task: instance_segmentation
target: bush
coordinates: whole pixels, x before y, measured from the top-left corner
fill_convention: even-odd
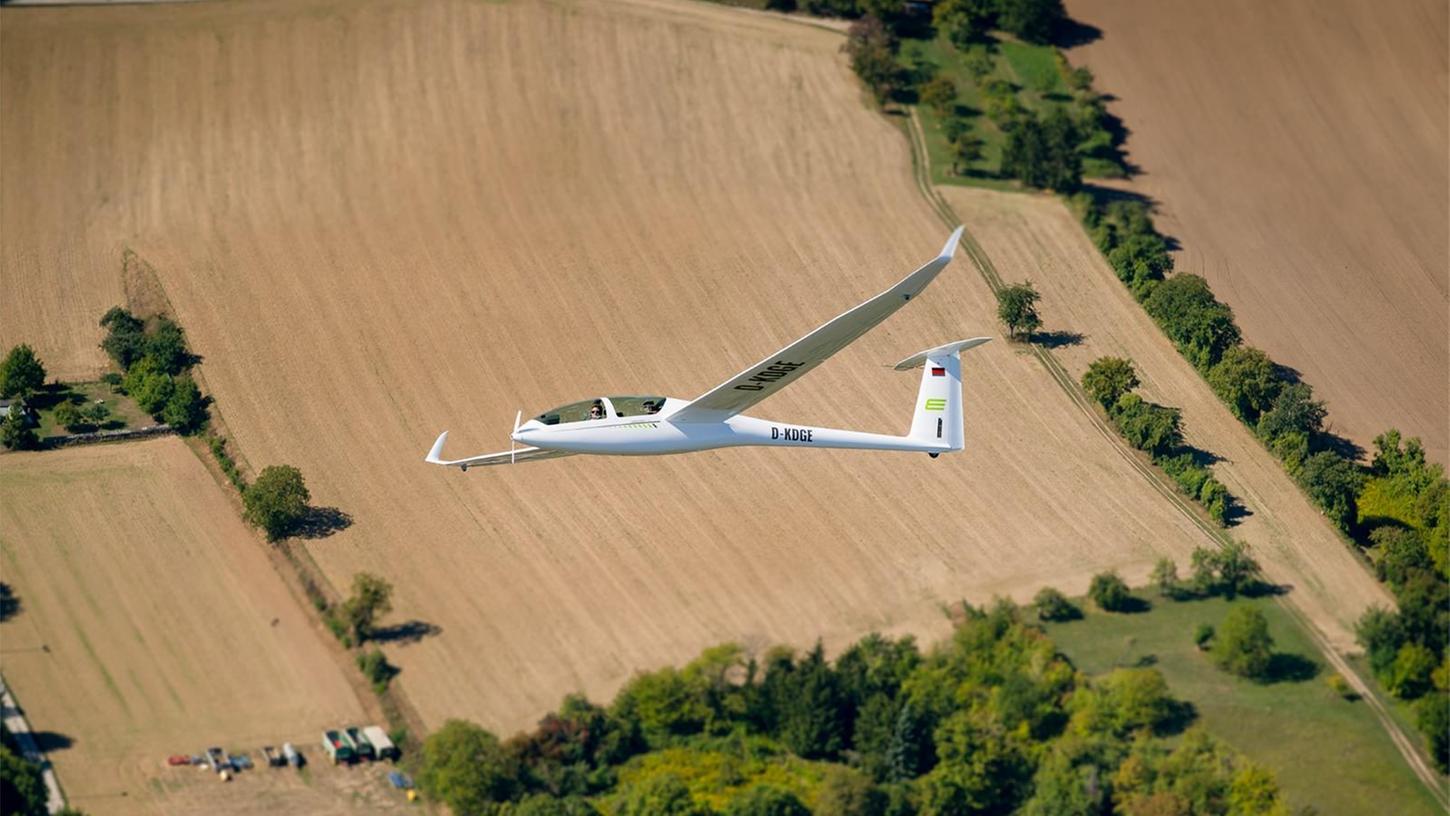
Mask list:
[[[998,23],[1002,29],[1032,43],[1045,44],[1049,42],[1055,28],[1066,15],[1061,0],[999,0],[998,6],[999,10]]]
[[[306,514],[310,497],[301,473],[295,467],[284,465],[275,465],[264,468],[255,483],[249,486],[243,493],[245,519],[266,532],[269,541],[275,541],[287,535]]]
[[[1110,571],[1096,575],[1092,580],[1089,591],[1089,596],[1097,606],[1106,611],[1124,611],[1131,606],[1132,596],[1126,584],[1116,572]]]
[[[1103,357],[1092,362],[1082,377],[1082,387],[1091,396],[1105,409],[1115,406],[1122,396],[1134,390],[1141,383],[1132,362],[1125,358]]]
[[[1160,282],[1143,301],[1144,307],[1169,336],[1187,359],[1201,371],[1206,371],[1218,363],[1226,351],[1240,342],[1240,331],[1234,322],[1231,308],[1216,300],[1205,279],[1195,275],[1180,274]]]
[[[391,584],[379,576],[364,571],[354,575],[352,595],[343,603],[339,612],[341,618],[348,628],[354,641],[359,644],[372,637],[376,620],[391,611]]]
[[[929,106],[940,117],[945,117],[952,109],[957,97],[957,89],[954,82],[948,77],[944,75],[938,75],[923,85],[920,91],[920,101]]]
[[[219,436],[211,436],[208,441],[211,452],[229,481],[240,491],[245,493],[247,486],[241,474],[234,461],[227,451],[225,439]]]
[[[1312,387],[1301,382],[1283,386],[1273,400],[1269,409],[1260,416],[1256,429],[1259,436],[1277,448],[1277,443],[1287,436],[1296,435],[1303,438],[1306,449],[1308,441],[1321,433],[1327,412],[1322,402],[1313,399]],[[1280,458],[1288,460],[1281,453]]]
[[[376,693],[381,694],[386,690],[392,678],[398,673],[398,669],[390,664],[380,649],[374,649],[357,655],[356,660],[358,667],[371,684]]]
[[[1298,481],[1327,517],[1343,531],[1350,531],[1357,516],[1356,498],[1363,485],[1363,475],[1353,463],[1333,451],[1321,451],[1305,460],[1298,475]]]
[[[12,348],[0,364],[0,398],[23,397],[33,394],[43,386],[46,374],[45,368],[29,345],[21,344]]]
[[[1450,772],[1450,693],[1438,692],[1421,699],[1415,706],[1416,724],[1426,739],[1428,749],[1437,767],[1442,774]]]
[[[1212,625],[1205,623],[1199,623],[1194,630],[1193,639],[1195,644],[1198,649],[1202,651],[1207,649],[1215,634],[1215,630]]]
[[[60,403],[54,410],[54,417],[56,422],[67,429],[73,431],[85,424],[86,420],[79,408],[74,404],[67,400]]]
[[[1348,701],[1358,700],[1359,696],[1353,689],[1344,677],[1338,673],[1333,673],[1326,678],[1326,684],[1335,694]]]
[[[1269,409],[1283,384],[1277,376],[1273,362],[1263,351],[1239,344],[1227,349],[1220,360],[1208,373],[1208,382],[1215,392],[1241,420],[1252,425],[1258,420],[1261,414]]]
[[[1266,674],[1272,658],[1273,641],[1268,631],[1267,621],[1262,612],[1252,606],[1236,606],[1229,611],[1214,641],[1212,649],[1215,664],[1220,668],[1238,676],[1249,678],[1263,678]]]
[[[1056,589],[1051,587],[1044,587],[1035,596],[1033,602],[1039,618],[1044,621],[1065,621],[1079,618],[1083,615],[1080,610],[1068,600],[1066,596]]]
[[[1147,402],[1133,392],[1121,397],[1110,412],[1114,424],[1129,444],[1148,453],[1156,459],[1181,446],[1183,442],[1181,413],[1178,409]]]
[[[1418,643],[1404,643],[1399,649],[1390,670],[1386,687],[1392,694],[1403,699],[1417,699],[1431,689],[1431,675],[1437,666],[1435,655],[1426,647]]]
[[[1151,581],[1157,588],[1161,596],[1168,597],[1177,597],[1180,592],[1180,581],[1177,570],[1176,564],[1171,558],[1163,557],[1156,562],[1151,574]]]

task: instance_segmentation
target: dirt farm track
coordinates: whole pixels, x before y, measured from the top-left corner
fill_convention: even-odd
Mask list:
[[[432,623],[438,634],[389,649],[405,694],[429,727],[462,715],[504,732],[525,726],[576,688],[605,698],[635,670],[682,660],[719,641],[838,645],[873,628],[931,636],[945,631],[941,603],[1004,594],[1024,598],[1046,583],[1080,593],[1094,572],[1115,567],[1137,582],[1163,553],[1181,559],[1209,538],[1158,491],[1032,355],[998,340],[967,359],[967,453],[949,457],[743,450],[651,459],[576,459],[458,474],[420,462],[437,431],[450,428],[450,455],[499,449],[514,416],[590,395],[652,392],[689,398],[896,279],[935,252],[948,231],[914,184],[908,142],[893,123],[867,109],[840,55],[838,34],[707,5],[670,2],[439,3],[323,3],[0,11],[0,161],[0,289],[24,293],[0,302],[0,346],[28,340],[63,375],[100,370],[98,316],[127,295],[120,259],[128,248],[150,263],[199,354],[205,383],[252,468],[285,461],[305,472],[316,502],[351,513],[354,525],[306,548],[335,587],[365,569],[396,583],[395,620]],[[964,257],[916,303],[758,411],[759,415],[900,433],[918,382],[881,366],[927,346],[995,329],[992,293]],[[1348,644],[1346,623],[1385,595],[1333,540],[1314,535],[1300,548],[1317,625],[1338,645]]]

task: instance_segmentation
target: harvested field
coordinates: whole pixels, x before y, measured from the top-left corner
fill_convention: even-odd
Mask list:
[[[575,459],[461,474],[420,462],[438,429],[451,428],[450,455],[499,448],[514,415],[596,393],[660,392],[689,398],[896,279],[935,252],[947,232],[912,184],[908,143],[890,122],[867,109],[830,32],[718,7],[682,3],[434,4],[129,8],[6,15],[2,92],[23,116],[4,120],[4,154],[35,155],[0,182],[7,214],[41,191],[47,197],[7,233],[3,271],[55,294],[63,274],[91,269],[94,290],[112,293],[122,245],[152,263],[204,363],[200,370],[252,467],[288,461],[304,470],[316,502],[352,513],[352,527],[306,546],[336,587],[369,569],[396,583],[394,620],[432,623],[439,634],[388,647],[404,691],[429,725],[462,715],[504,731],[526,725],[572,689],[605,698],[635,670],[684,660],[717,641],[838,645],[873,628],[933,635],[946,630],[940,603],[1010,594],[1023,599],[1047,582],[1081,593],[1093,572],[1112,567],[1140,580],[1161,553],[1181,558],[1206,539],[1027,355],[999,340],[969,355],[967,454],[934,460],[885,454],[743,450],[653,459]],[[895,432],[904,430],[917,381],[880,366],[924,347],[993,328],[993,298],[964,257],[920,301],[760,410],[761,415]],[[61,356],[94,346],[96,301],[50,347]],[[13,342],[37,325],[20,303],[0,303],[0,341]],[[67,72],[24,72],[42,54]],[[64,121],[76,142],[45,136]]]
[[[1432,458],[1450,463],[1450,103],[1450,12],[1443,0],[1411,0],[1385,5],[1339,0],[1297,0],[1269,5],[1246,0],[1206,4],[1189,0],[1069,1],[1069,15],[1102,31],[1102,38],[1068,52],[1073,64],[1090,66],[1128,129],[1128,158],[1143,171],[1127,187],[1159,203],[1158,228],[1181,241],[1177,267],[1207,278],[1220,298],[1231,304],[1248,340],[1303,374],[1329,406],[1332,428],[1366,448],[1389,425],[1422,437]]]
[[[224,787],[212,773],[165,766],[165,757],[218,745],[233,751],[293,740],[315,761],[321,759],[314,745],[323,726],[360,720],[364,710],[328,646],[221,489],[182,441],[171,438],[0,457],[0,573],[20,599],[20,611],[0,625],[4,673],[50,753],[70,803],[89,812],[261,812],[267,802],[295,812],[322,812],[347,806],[347,800],[285,776],[255,770]]]
[[[1065,205],[1057,198],[956,187],[939,188],[958,215],[968,224],[1005,281],[1031,280],[1042,294],[1041,310],[1046,330],[1081,334],[1081,342],[1061,347],[1054,353],[1076,381],[1094,359],[1107,355],[1132,358],[1139,370],[1144,398],[1182,408],[1186,441],[1223,459],[1212,467],[1216,475],[1250,511],[1231,532],[1251,545],[1272,580],[1293,587],[1293,604],[1304,610],[1338,650],[1354,649],[1353,623],[1369,604],[1391,605],[1390,596],[1351,552],[1327,520],[1314,509],[1280,464],[1217,398],[1204,380],[1182,357],[1122,285]]]

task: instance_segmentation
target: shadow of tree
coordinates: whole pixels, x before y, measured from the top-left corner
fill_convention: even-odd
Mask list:
[[[375,628],[370,632],[368,639],[375,642],[403,645],[416,643],[427,637],[435,636],[442,633],[441,627],[424,621],[412,620],[404,623],[385,627]]]
[[[1051,38],[1051,43],[1060,48],[1069,48],[1089,44],[1102,38],[1102,30],[1092,25],[1064,17],[1055,25]]]
[[[1173,700],[1168,703],[1168,713],[1166,717],[1158,722],[1152,731],[1159,736],[1174,736],[1182,733],[1198,719],[1198,713],[1196,707],[1193,703],[1185,700]]]
[[[1279,652],[1273,654],[1261,682],[1268,684],[1284,682],[1303,682],[1315,678],[1321,672],[1321,666],[1317,662],[1297,654]]]
[[[21,602],[8,583],[0,582],[0,621],[6,620],[17,614],[21,609]]]
[[[75,743],[74,739],[66,735],[50,731],[34,731],[30,733],[38,749],[43,753],[49,753],[55,751],[68,749]]]
[[[305,515],[294,525],[290,536],[306,539],[321,539],[348,528],[354,523],[352,517],[346,512],[334,507],[309,507]]]
[[[1071,331],[1048,331],[1044,332],[1035,332],[1031,334],[1030,341],[1046,349],[1054,349],[1069,346],[1075,346],[1081,344],[1085,337],[1082,333]]]

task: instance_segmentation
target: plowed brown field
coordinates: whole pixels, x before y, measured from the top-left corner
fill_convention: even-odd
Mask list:
[[[1070,15],[1102,30],[1102,38],[1070,51],[1071,62],[1092,68],[1129,130],[1128,158],[1144,171],[1127,186],[1159,202],[1158,227],[1182,242],[1177,268],[1207,277],[1217,294],[1233,307],[1248,340],[1302,373],[1328,403],[1333,427],[1368,449],[1374,436],[1390,425],[1422,437],[1432,458],[1450,462],[1450,7],[1442,0],[1413,0],[1384,4],[1337,0],[1298,0],[1268,4],[1246,0],[1206,3],[1189,0],[1069,0]]]
[[[662,2],[245,5],[5,13],[0,89],[13,110],[0,127],[0,201],[7,226],[0,276],[32,286],[36,302],[0,301],[0,344],[36,338],[42,355],[97,366],[95,316],[121,295],[120,251],[129,246],[151,263],[199,353],[206,382],[253,467],[285,461],[302,467],[317,501],[352,513],[354,525],[307,548],[336,586],[369,569],[395,582],[397,620],[419,619],[442,630],[414,644],[389,647],[403,689],[430,726],[458,715],[504,730],[525,725],[572,689],[606,697],[636,669],[683,660],[715,641],[838,645],[872,628],[932,634],[945,629],[940,603],[1008,593],[1022,599],[1046,583],[1081,592],[1092,573],[1112,566],[1139,580],[1161,553],[1182,558],[1206,538],[1031,355],[999,341],[969,354],[967,453],[935,460],[887,454],[744,450],[651,459],[577,458],[459,475],[420,462],[437,430],[452,428],[450,455],[498,449],[515,414],[594,394],[656,392],[689,398],[895,280],[938,248],[947,231],[913,185],[907,140],[865,104],[840,55],[839,35],[721,7]],[[992,294],[963,257],[917,302],[760,410],[760,415],[898,433],[905,428],[916,382],[879,364],[994,326]],[[1375,589],[1367,574],[1333,573],[1352,587],[1314,586],[1353,613]],[[68,312],[68,274],[86,302]],[[41,60],[66,70],[26,70]]]
[[[291,740],[320,763],[316,742],[322,728],[361,720],[363,708],[320,632],[278,574],[219,486],[179,439],[167,439],[0,457],[0,574],[20,598],[21,610],[0,625],[4,674],[43,740],[71,803],[90,812],[232,812],[273,806],[295,812],[331,812],[348,805],[329,782],[311,789],[289,772],[253,771],[225,789],[213,774],[164,766],[168,755],[198,753],[210,744],[243,751]]]

